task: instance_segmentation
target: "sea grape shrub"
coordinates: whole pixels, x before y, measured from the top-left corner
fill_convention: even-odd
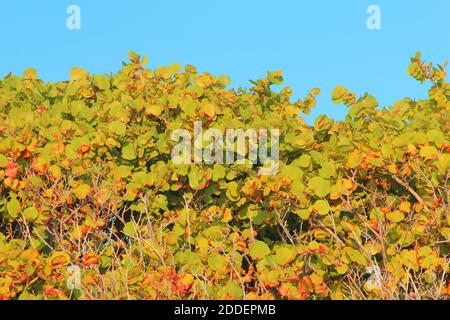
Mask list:
[[[450,294],[449,271],[450,215],[450,86],[446,81],[445,66],[425,64],[417,53],[407,71],[418,81],[431,83],[428,99],[416,101],[406,98],[387,108],[381,108],[375,98],[367,93],[360,97],[339,85],[332,93],[332,100],[349,108],[345,121],[336,121],[321,115],[311,127],[298,114],[307,113],[315,106],[319,89],[312,89],[304,99],[293,101],[289,86],[273,92],[272,86],[283,84],[282,72],[269,72],[266,78],[253,81],[250,89],[229,89],[229,77],[197,72],[196,67],[173,65],[152,70],[145,68],[147,60],[130,51],[130,59],[116,75],[92,75],[77,67],[70,72],[70,81],[54,83],[40,81],[35,70],[27,69],[21,77],[9,74],[0,83],[0,299],[447,299]],[[176,165],[171,161],[172,133],[177,129],[193,130],[194,122],[201,120],[204,128],[227,129],[280,129],[280,170],[272,176],[259,175],[259,165],[213,164]]]

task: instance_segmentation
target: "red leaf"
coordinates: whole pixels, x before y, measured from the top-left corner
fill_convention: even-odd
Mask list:
[[[18,172],[18,168],[16,163],[10,162],[9,162],[6,167],[6,176],[10,178],[15,179],[17,176]]]

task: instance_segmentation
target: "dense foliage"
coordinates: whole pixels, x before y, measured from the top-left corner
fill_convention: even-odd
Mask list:
[[[299,116],[314,107],[319,90],[313,88],[303,100],[291,101],[292,91],[288,86],[274,92],[271,87],[282,83],[282,72],[269,72],[267,77],[253,82],[250,89],[229,89],[229,77],[198,73],[195,67],[174,65],[153,70],[145,69],[146,59],[130,52],[130,61],[115,75],[91,75],[82,69],[73,68],[68,82],[46,83],[39,79],[35,70],[29,68],[21,77],[9,74],[0,83],[0,299],[400,299],[444,299],[450,296],[449,266],[450,218],[450,84],[445,82],[445,67],[425,64],[417,53],[407,71],[417,80],[430,83],[429,99],[416,101],[407,98],[388,108],[380,108],[375,98],[368,94],[358,97],[342,86],[332,92],[333,101],[349,108],[345,121],[334,121],[326,116],[319,116],[312,127]],[[276,128],[280,130],[280,171],[274,176],[260,176],[257,165],[174,165],[171,159],[171,133],[178,128],[192,129],[195,120],[202,120],[204,128]],[[73,266],[80,266],[82,287],[73,287]]]

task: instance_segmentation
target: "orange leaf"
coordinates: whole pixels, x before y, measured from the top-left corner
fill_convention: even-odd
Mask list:
[[[6,169],[5,173],[7,177],[14,179],[17,177],[18,172],[18,168],[16,163],[10,162],[9,162],[6,167]]]
[[[83,265],[87,267],[94,266],[94,265],[98,265],[100,262],[100,260],[98,256],[94,253],[86,253],[83,257]]]

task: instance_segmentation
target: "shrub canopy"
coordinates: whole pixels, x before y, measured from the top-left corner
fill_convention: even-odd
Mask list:
[[[298,114],[310,112],[315,105],[319,89],[312,89],[303,100],[291,101],[292,91],[288,86],[273,92],[272,86],[283,84],[282,72],[268,72],[267,77],[253,82],[250,89],[229,89],[230,78],[197,72],[196,67],[173,65],[152,70],[144,68],[147,60],[130,51],[130,59],[116,75],[92,75],[77,67],[70,72],[70,82],[44,83],[34,69],[27,69],[21,77],[9,74],[0,83],[0,299],[47,299],[64,298],[87,299],[368,299],[448,298],[450,222],[450,86],[445,80],[445,66],[425,64],[418,53],[412,60],[408,72],[420,82],[430,82],[429,99],[416,101],[406,98],[387,108],[381,108],[373,96],[365,94],[360,97],[339,85],[332,92],[333,101],[349,108],[345,121],[334,121],[323,114],[310,126]],[[205,129],[275,128],[280,130],[280,170],[275,176],[258,175],[259,165],[213,164],[174,165],[170,151],[176,143],[170,139],[174,130],[182,128],[192,131],[195,120],[201,120]]]

